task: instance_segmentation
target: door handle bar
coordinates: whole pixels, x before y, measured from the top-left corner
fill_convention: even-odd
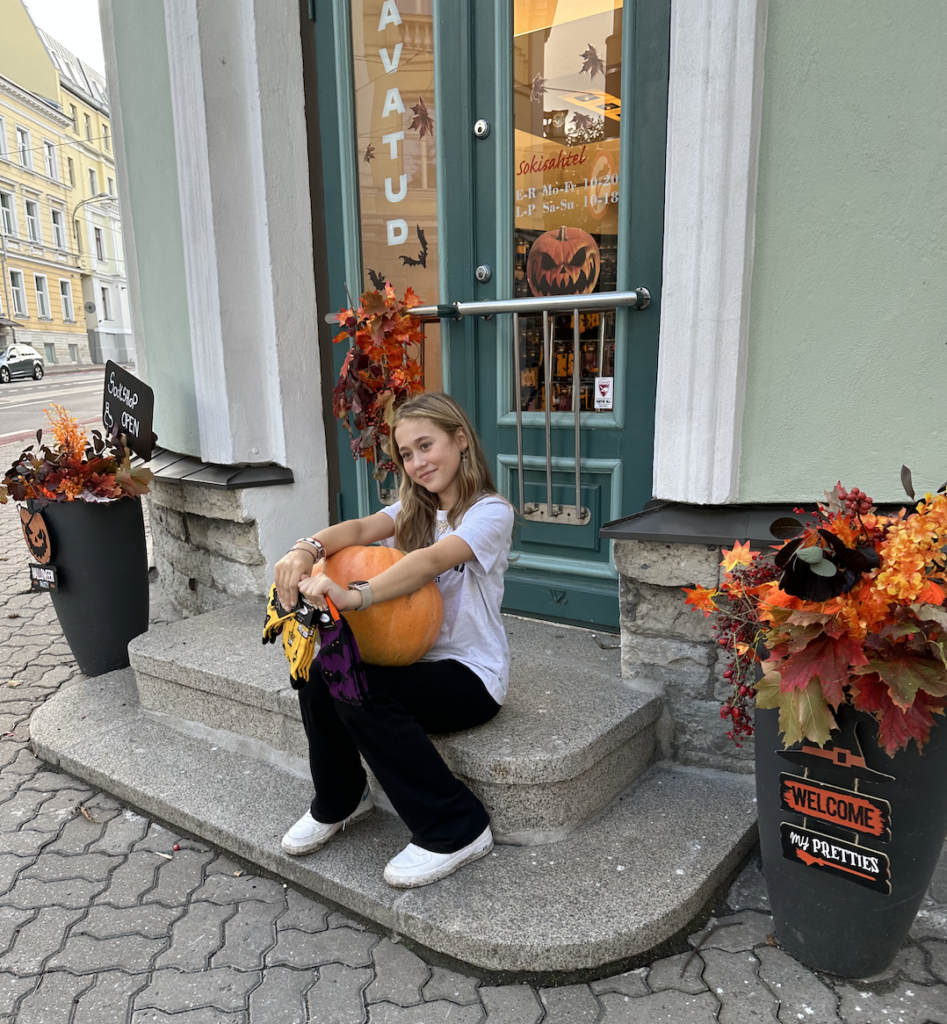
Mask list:
[[[563,312],[599,310],[625,306],[643,310],[650,304],[651,296],[647,288],[640,287],[632,291],[603,292],[584,295],[570,295],[470,302],[460,302],[413,307],[411,316],[458,320],[465,316],[491,316],[503,313],[513,313],[519,315]]]

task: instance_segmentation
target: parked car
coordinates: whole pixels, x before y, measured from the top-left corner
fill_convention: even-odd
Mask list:
[[[0,355],[0,383],[7,383],[14,377],[31,377],[36,380],[42,379],[45,371],[43,357],[31,346],[19,343],[15,343],[7,347]]]

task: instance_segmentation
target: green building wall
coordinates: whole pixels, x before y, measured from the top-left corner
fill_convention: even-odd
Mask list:
[[[840,478],[847,487],[857,485],[879,500],[902,500],[899,472],[903,462],[912,468],[918,490],[935,489],[947,478],[947,420],[944,395],[947,378],[947,71],[947,3],[888,4],[877,0],[770,0],[765,60],[760,161],[746,393],[740,474],[741,501],[813,500]]]

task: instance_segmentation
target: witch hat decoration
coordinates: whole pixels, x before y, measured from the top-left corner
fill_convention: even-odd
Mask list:
[[[894,776],[872,769],[866,764],[861,743],[857,735],[857,723],[854,714],[843,714],[838,715],[839,727],[839,738],[820,747],[806,742],[801,747],[776,751],[780,757],[805,768],[821,769],[844,774],[849,778],[855,778],[882,783],[894,780]]]

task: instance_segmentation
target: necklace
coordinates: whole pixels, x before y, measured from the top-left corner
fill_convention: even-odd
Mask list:
[[[448,529],[450,524],[446,518],[444,520],[436,519],[436,530],[439,535],[445,534]]]

